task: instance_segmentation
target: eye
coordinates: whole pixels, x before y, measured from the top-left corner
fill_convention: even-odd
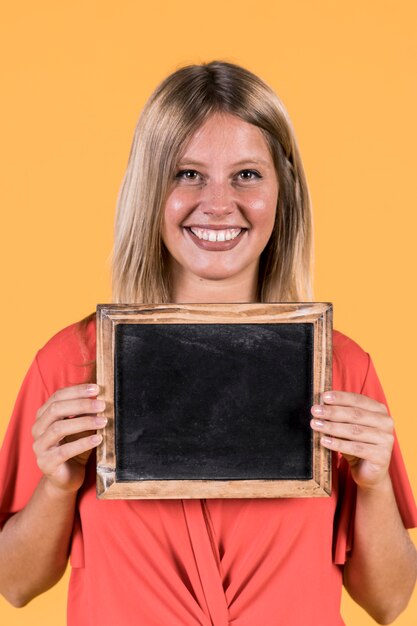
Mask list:
[[[262,178],[262,176],[257,171],[249,169],[247,169],[239,172],[238,177],[239,175],[240,180],[246,181],[250,181],[255,179],[253,178]],[[241,175],[249,175],[251,176],[247,176],[241,177]]]
[[[192,182],[197,180],[196,176],[199,173],[195,170],[189,169],[185,169],[187,170],[180,170],[175,176],[176,179],[180,179],[192,181]],[[193,176],[189,176],[190,173]]]

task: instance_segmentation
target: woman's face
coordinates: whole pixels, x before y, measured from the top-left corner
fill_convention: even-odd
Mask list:
[[[265,139],[258,128],[233,115],[224,113],[212,115],[193,135],[178,164],[174,180],[165,205],[162,232],[163,241],[170,254],[171,270],[175,282],[199,279],[216,281],[233,278],[253,281],[257,276],[259,257],[266,245],[273,230],[278,196],[278,181],[272,158]]]

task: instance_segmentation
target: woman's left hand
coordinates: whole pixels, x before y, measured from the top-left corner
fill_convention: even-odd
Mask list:
[[[322,400],[324,404],[315,405],[310,409],[314,417],[311,421],[311,427],[316,431],[322,434],[321,444],[330,450],[342,453],[350,465],[352,476],[356,483],[363,488],[373,488],[387,477],[394,440],[394,429],[393,420],[384,404],[361,394],[333,390],[322,394]]]

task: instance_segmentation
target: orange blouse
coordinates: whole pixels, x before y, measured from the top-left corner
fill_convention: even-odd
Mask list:
[[[153,626],[253,626],[258,623],[267,626],[334,626],[343,624],[340,612],[343,564],[350,549],[355,507],[355,486],[345,460],[334,455],[333,491],[330,498],[166,500],[97,500],[95,492],[95,453],[88,462],[86,479],[79,493],[70,556],[72,568],[68,600],[68,626],[111,626],[115,624]],[[93,319],[87,326],[85,339],[81,340],[78,324],[71,325],[53,337],[37,354],[22,384],[0,456],[0,523],[25,506],[41,476],[32,449],[31,427],[38,409],[56,389],[86,381],[89,376],[87,361],[95,359],[95,323]],[[333,388],[362,393],[387,404],[370,356],[348,337],[334,330],[333,339]],[[406,528],[417,526],[417,511],[398,445],[395,441],[390,470],[398,505]]]

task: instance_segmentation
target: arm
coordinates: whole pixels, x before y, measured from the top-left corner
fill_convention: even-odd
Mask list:
[[[43,477],[27,506],[8,520],[0,534],[0,589],[2,594],[13,606],[22,607],[34,597],[50,588],[62,577],[67,564],[69,543],[72,530],[76,496],[76,492],[67,494],[63,492],[59,493],[49,481]]]
[[[59,390],[39,409],[33,431],[34,440],[33,448],[37,457],[37,463],[44,474],[26,507],[8,520],[0,533],[0,591],[13,606],[23,606],[37,595],[47,590],[61,578],[66,567],[72,530],[77,492],[84,480],[85,466],[92,449],[100,443],[101,437],[90,432],[105,426],[104,419],[92,414],[103,410],[103,404],[99,405],[90,397],[98,395],[97,385],[78,385]],[[67,419],[70,415],[79,417]]]
[[[407,532],[404,528],[397,507],[390,479],[388,477],[373,489],[364,489],[358,486],[352,556],[347,561],[344,571],[344,584],[349,593],[378,623],[385,624],[390,623],[404,610],[413,591],[417,573],[417,555],[413,544]]]
[[[324,405],[312,407],[312,413],[317,417],[311,421],[312,428],[322,433],[321,444],[331,450],[341,452],[350,464],[352,476],[357,485],[357,496],[353,548],[344,570],[344,583],[349,593],[378,623],[387,624],[393,621],[406,606],[413,591],[417,574],[417,558],[415,549],[400,518],[388,471],[394,439],[392,418],[388,415],[385,405],[363,395],[339,391],[333,391],[323,395]]]

